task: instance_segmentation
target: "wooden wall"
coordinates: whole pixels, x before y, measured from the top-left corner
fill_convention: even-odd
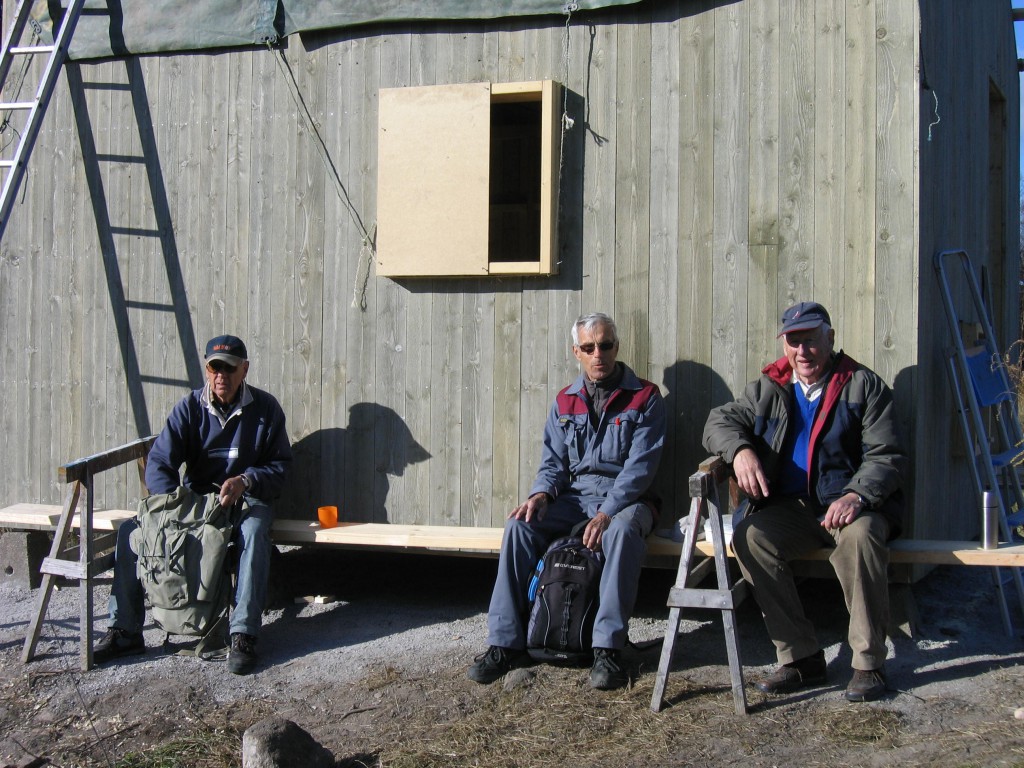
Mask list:
[[[661,488],[671,509],[686,509],[686,478],[703,454],[699,438],[708,409],[734,396],[778,350],[775,336],[779,312],[794,301],[816,298],[832,310],[841,346],[897,385],[901,418],[922,466],[946,466],[917,413],[937,388],[921,383],[919,354],[932,354],[939,320],[919,236],[923,206],[947,203],[937,190],[920,190],[924,98],[919,85],[919,27],[954,55],[974,61],[969,74],[945,72],[940,93],[948,99],[942,129],[966,130],[963,102],[979,97],[981,75],[991,70],[1017,110],[1008,2],[950,4],[956,23],[921,15],[917,0],[664,0],[608,11],[565,18],[376,27],[291,38],[282,54],[267,49],[83,63],[70,68],[46,122],[19,205],[0,248],[0,313],[3,325],[0,419],[11,449],[0,470],[0,502],[60,500],[57,464],[158,429],[173,402],[202,377],[198,350],[209,336],[228,331],[246,338],[252,359],[250,381],[279,395],[300,460],[284,513],[313,517],[317,503],[338,503],[345,519],[496,526],[529,486],[538,462],[540,428],[555,392],[577,373],[567,331],[581,311],[606,310],[619,321],[623,360],[662,387],[674,416]],[[377,90],[385,86],[549,79],[566,83],[573,127],[564,137],[559,276],[546,278],[392,280],[375,276],[363,239],[375,219]],[[120,475],[101,488],[104,504],[120,505],[139,493]],[[967,166],[980,161],[971,146],[942,134]],[[941,209],[926,216],[933,225],[949,216]]]

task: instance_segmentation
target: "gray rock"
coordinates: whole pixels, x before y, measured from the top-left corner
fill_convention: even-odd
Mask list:
[[[244,732],[242,742],[242,768],[334,768],[336,762],[331,752],[324,748],[308,733],[293,722],[276,716],[272,716],[254,724]]]

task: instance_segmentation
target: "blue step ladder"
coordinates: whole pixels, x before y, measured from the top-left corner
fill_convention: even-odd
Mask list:
[[[1024,458],[1024,439],[1019,418],[1016,387],[1011,383],[1004,353],[997,343],[990,315],[969,256],[963,249],[937,252],[934,263],[952,344],[947,356],[947,370],[973,479],[978,496],[977,519],[981,520],[983,499],[988,495],[997,502],[1000,540],[1014,541],[1014,529],[1024,523],[1024,496],[1018,470]],[[997,566],[994,575],[1004,626],[1008,634],[1014,634],[1007,602],[1006,585],[1012,581],[1024,614],[1024,584],[1019,567],[1008,568],[1008,579]],[[969,319],[958,314],[948,269],[956,275],[958,266],[963,280],[956,286],[959,294],[966,286],[973,312]],[[962,330],[962,322],[967,319],[980,324],[981,335],[974,345],[967,347]]]

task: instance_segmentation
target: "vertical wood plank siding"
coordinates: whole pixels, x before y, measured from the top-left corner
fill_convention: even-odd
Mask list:
[[[818,298],[832,310],[841,346],[896,385],[899,417],[914,455],[916,512],[909,528],[935,537],[971,535],[976,521],[942,499],[972,506],[948,397],[942,355],[946,335],[930,262],[938,248],[965,247],[1002,282],[1000,326],[1016,327],[1015,261],[990,250],[993,205],[1002,209],[1011,258],[1016,256],[1017,80],[1009,3],[900,0],[669,0],[572,15],[508,20],[377,26],[292,37],[285,47],[75,63],[60,83],[0,252],[0,422],[13,448],[0,466],[0,503],[61,500],[56,465],[158,428],[187,386],[201,383],[200,347],[212,334],[236,332],[250,344],[252,383],[276,393],[286,410],[298,461],[281,513],[313,519],[317,504],[338,504],[344,520],[497,526],[530,486],[540,454],[540,430],[554,394],[576,374],[568,327],[580,312],[609,311],[620,323],[621,358],[664,389],[671,415],[668,448],[659,487],[672,521],[687,505],[686,478],[703,454],[699,440],[708,409],[732,397],[778,352],[775,332],[780,311],[795,300]],[[391,279],[377,277],[364,238],[372,245],[376,206],[377,94],[384,87],[536,79],[564,81],[572,127],[563,136],[559,273],[551,278]],[[1007,100],[1006,178],[995,178],[988,164],[990,86]],[[122,472],[102,485],[101,503],[117,507],[138,497],[138,483]],[[1002,182],[1006,200],[989,199]]]

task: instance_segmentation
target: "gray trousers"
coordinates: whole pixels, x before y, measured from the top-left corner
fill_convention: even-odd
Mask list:
[[[513,519],[506,522],[498,566],[498,571],[488,613],[488,644],[519,650],[526,648],[527,591],[529,580],[540,558],[553,540],[569,533],[576,524],[587,519],[579,497],[573,494],[564,494],[551,502],[542,521],[525,522]],[[653,512],[646,504],[634,504],[617,513],[602,538],[602,547],[605,557],[600,586],[600,607],[595,619],[592,642],[595,648],[622,649],[628,638],[628,622],[636,601],[639,577],[646,550],[645,538],[653,530]]]
[[[854,669],[873,670],[883,666],[887,654],[885,630],[888,622],[888,523],[881,514],[867,510],[861,512],[850,525],[833,532],[826,531],[806,502],[796,499],[781,499],[745,517],[734,530],[733,546],[743,577],[751,586],[777,653],[778,663],[785,664],[810,656],[820,649],[813,626],[805,616],[789,562],[816,548],[834,547],[829,559],[841,584],[850,618],[848,637]]]

